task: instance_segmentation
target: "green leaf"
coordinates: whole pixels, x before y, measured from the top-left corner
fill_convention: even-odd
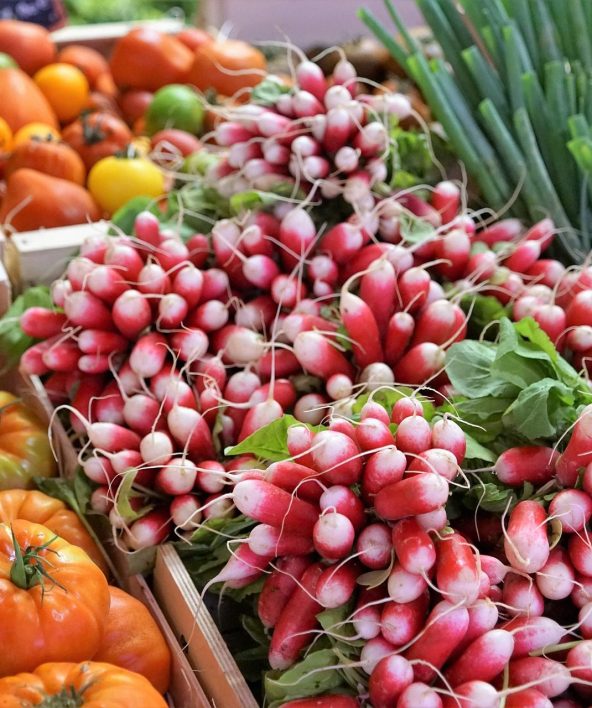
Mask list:
[[[408,213],[404,213],[399,216],[400,235],[403,241],[407,243],[415,245],[435,237],[435,229],[429,222],[414,215]]]
[[[45,286],[37,286],[30,288],[17,298],[0,320],[0,373],[4,373],[17,365],[23,353],[38,341],[25,335],[20,326],[19,318],[27,308],[38,306],[53,309],[53,304],[49,292],[49,288]]]
[[[250,101],[259,105],[274,105],[279,97],[290,92],[291,88],[287,86],[277,77],[270,75],[264,79],[261,83],[254,87],[251,93]]]
[[[76,475],[73,479],[58,478],[42,478],[38,477],[34,478],[35,484],[39,490],[52,497],[61,500],[66,504],[81,517],[85,516],[89,509],[90,498],[93,490],[93,488],[87,476],[79,469]]]
[[[494,475],[488,473],[484,473],[478,482],[474,484],[468,492],[464,492],[463,501],[463,505],[468,508],[498,513],[505,511],[509,504],[512,505],[517,499],[516,495],[514,490],[499,484],[495,479]]]
[[[343,685],[343,680],[338,670],[326,668],[337,664],[337,657],[332,649],[326,649],[311,653],[304,659],[285,672],[268,672],[264,677],[265,694],[268,701],[281,701],[286,702],[294,699],[314,696],[329,692]]]
[[[574,398],[569,388],[559,381],[550,378],[546,378],[535,382],[521,392],[516,399],[508,408],[503,417],[504,425],[531,441],[555,436],[557,432],[556,425],[550,420],[550,410],[555,410],[561,406],[573,406]]]
[[[506,382],[492,375],[492,367],[496,357],[496,347],[492,343],[465,340],[450,347],[446,354],[446,372],[454,388],[461,394],[472,398],[490,395],[506,395],[513,390]]]
[[[130,468],[123,473],[121,483],[117,490],[115,504],[118,513],[126,523],[131,523],[140,518],[153,508],[153,505],[147,505],[136,511],[132,507],[130,501],[133,497],[139,496],[138,492],[134,490],[133,486],[138,470]]]
[[[465,431],[466,445],[465,459],[474,460],[478,460],[495,463],[497,459],[497,455],[479,443],[469,434],[468,435]]]
[[[494,361],[491,367],[491,374],[498,379],[511,383],[522,389],[544,378],[551,376],[554,372],[553,360],[546,350],[541,348],[541,343],[537,342],[524,341],[519,335],[513,323],[504,318],[500,323],[500,337]]]
[[[293,425],[303,425],[293,416],[284,414],[281,418],[261,428],[248,437],[239,444],[225,450],[227,456],[251,454],[264,460],[279,461],[290,457],[287,445],[287,429]]]
[[[120,230],[125,234],[132,235],[134,223],[137,215],[143,211],[149,211],[158,217],[163,216],[156,202],[153,198],[145,196],[137,196],[128,201],[125,205],[119,208],[113,215],[111,220],[112,224],[110,232],[115,235]]]
[[[464,312],[470,315],[468,324],[469,332],[475,339],[479,338],[486,327],[493,334],[497,332],[497,328],[489,327],[493,322],[497,322],[503,318],[509,316],[508,307],[504,307],[495,297],[478,294],[462,296],[460,304]]]

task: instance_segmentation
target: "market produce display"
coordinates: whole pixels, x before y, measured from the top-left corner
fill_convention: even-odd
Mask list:
[[[431,62],[400,26],[406,50],[364,15],[403,68],[409,70],[444,130],[428,122],[409,97],[361,77],[340,51],[326,71],[296,48],[290,79],[266,74],[266,61],[256,48],[194,30],[173,37],[138,28],[118,42],[108,70],[122,114],[115,117],[104,101],[99,110],[77,117],[69,112],[84,83],[91,89],[108,73],[91,53],[61,53],[57,61],[26,69],[55,118],[41,128],[41,142],[15,134],[6,116],[8,190],[0,214],[17,212],[12,182],[54,180],[91,198],[98,212],[113,215],[111,235],[92,233],[47,292],[42,287],[17,300],[0,326],[0,346],[7,362],[41,379],[81,464],[74,481],[33,480],[45,492],[68,500],[73,510],[39,492],[13,488],[33,485],[31,475],[0,493],[6,597],[26,593],[44,623],[48,602],[89,605],[84,621],[67,625],[68,647],[39,642],[37,652],[26,651],[39,625],[24,611],[5,631],[19,634],[19,650],[0,660],[0,691],[41,689],[54,664],[75,691],[82,671],[98,675],[92,690],[146,691],[146,705],[161,705],[171,675],[170,653],[144,606],[110,585],[89,556],[102,560],[77,512],[108,525],[119,558],[174,543],[200,593],[234,612],[243,642],[235,657],[261,704],[270,708],[578,708],[592,698],[592,557],[588,529],[592,515],[592,269],[583,257],[587,239],[570,228],[586,217],[585,135],[551,149],[545,120],[527,101],[527,94],[544,102],[559,100],[560,73],[570,71],[584,126],[586,47],[552,43],[545,2],[461,4],[480,35],[481,49],[446,0],[420,2],[454,74],[437,58]],[[473,180],[445,178],[460,156]],[[61,107],[54,81],[71,87],[73,99]],[[563,191],[582,200],[567,219]],[[20,403],[9,396],[0,416],[15,414]],[[220,96],[209,105],[190,85]],[[487,139],[469,109],[482,112]],[[479,52],[488,50],[501,62],[490,66]],[[27,86],[27,73],[3,67]],[[564,169],[573,171],[574,182],[561,182]],[[44,129],[64,139],[44,141]]]

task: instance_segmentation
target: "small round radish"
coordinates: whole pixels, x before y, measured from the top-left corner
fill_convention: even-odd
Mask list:
[[[395,602],[400,603],[406,603],[414,601],[422,595],[427,587],[426,580],[420,575],[410,573],[405,570],[396,562],[389,576],[387,585],[389,597]]]
[[[365,566],[374,570],[379,569],[386,568],[391,560],[392,554],[391,533],[389,527],[381,523],[374,523],[367,526],[359,533],[356,543],[356,550],[359,555],[358,558]]]
[[[163,432],[156,431],[147,434],[140,442],[140,453],[144,462],[149,465],[160,466],[167,464],[170,460],[174,450],[172,441],[168,435]]]
[[[333,512],[329,511],[322,514],[315,524],[313,531],[313,539],[315,548],[322,557],[328,560],[337,560],[346,557],[351,551],[355,536],[355,530],[351,522],[348,517],[337,512]]]
[[[356,584],[359,568],[354,562],[328,566],[319,577],[316,588],[316,598],[321,605],[326,608],[336,608],[341,606],[348,602],[352,596],[356,588]]]
[[[549,556],[549,543],[547,537],[546,523],[547,517],[544,507],[540,503],[526,500],[518,503],[511,513],[504,543],[504,549],[509,562],[512,567],[526,573],[538,572],[545,564]]]
[[[177,529],[188,531],[199,527],[202,518],[201,505],[201,501],[196,495],[190,494],[184,494],[175,497],[171,502],[169,509],[173,523]]]
[[[188,459],[180,458],[173,458],[159,470],[156,476],[155,483],[159,489],[167,494],[175,495],[182,495],[189,494],[193,489],[197,475],[197,469],[195,464]]]
[[[432,446],[431,439],[432,433],[429,424],[422,416],[418,415],[404,418],[399,424],[395,435],[396,445],[402,452],[407,453],[419,454]]]
[[[457,423],[446,417],[434,423],[432,430],[432,435],[431,439],[432,447],[448,450],[453,453],[459,465],[463,462],[466,451],[466,438],[464,432]]]
[[[381,659],[394,653],[395,649],[392,645],[381,636],[378,636],[367,641],[363,647],[360,654],[360,661],[364,672],[370,676]]]
[[[586,492],[574,489],[566,489],[559,492],[552,498],[548,511],[550,517],[555,517],[560,520],[564,532],[571,533],[582,531],[592,516],[592,500]]]
[[[383,605],[381,620],[381,630],[382,636],[396,647],[406,644],[419,634],[425,622],[426,613],[428,608],[428,593],[423,593],[416,600],[406,603],[389,602]]]
[[[374,708],[391,708],[403,690],[413,683],[414,673],[411,664],[403,657],[399,655],[385,656],[379,661],[371,674],[368,689],[371,702]]]
[[[150,512],[140,519],[133,523],[125,534],[125,539],[130,548],[134,550],[139,550],[157,545],[163,542],[168,536],[171,530],[171,522],[169,516],[168,511],[159,510],[155,510]]]

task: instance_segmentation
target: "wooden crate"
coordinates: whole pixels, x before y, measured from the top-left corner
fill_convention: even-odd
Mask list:
[[[4,314],[11,304],[12,298],[12,286],[7,272],[0,256],[0,317]]]
[[[172,666],[171,683],[168,694],[172,708],[210,708],[211,704],[200,684],[195,672],[184,653],[172,629],[159,606],[153,593],[142,575],[122,575],[121,570],[114,561],[113,553],[109,553],[103,548],[106,559],[118,584],[132,595],[145,604],[160,628],[172,653]],[[77,455],[59,419],[55,416],[53,407],[39,378],[25,376],[18,372],[14,371],[0,379],[0,387],[15,393],[43,420],[47,421],[61,473],[71,475],[77,467]]]
[[[156,561],[153,576],[153,589],[159,604],[182,645],[186,646],[189,660],[195,670],[205,692],[212,704],[221,708],[257,708],[258,704],[240,671],[234,659],[174,547],[169,544],[157,548]]]

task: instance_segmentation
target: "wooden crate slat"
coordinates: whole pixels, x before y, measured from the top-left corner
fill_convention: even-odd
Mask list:
[[[157,548],[156,563],[153,576],[154,594],[181,642],[186,642],[190,662],[197,670],[199,679],[207,695],[215,705],[221,708],[257,708],[258,704],[238,668],[236,663],[175,549],[168,544]]]

